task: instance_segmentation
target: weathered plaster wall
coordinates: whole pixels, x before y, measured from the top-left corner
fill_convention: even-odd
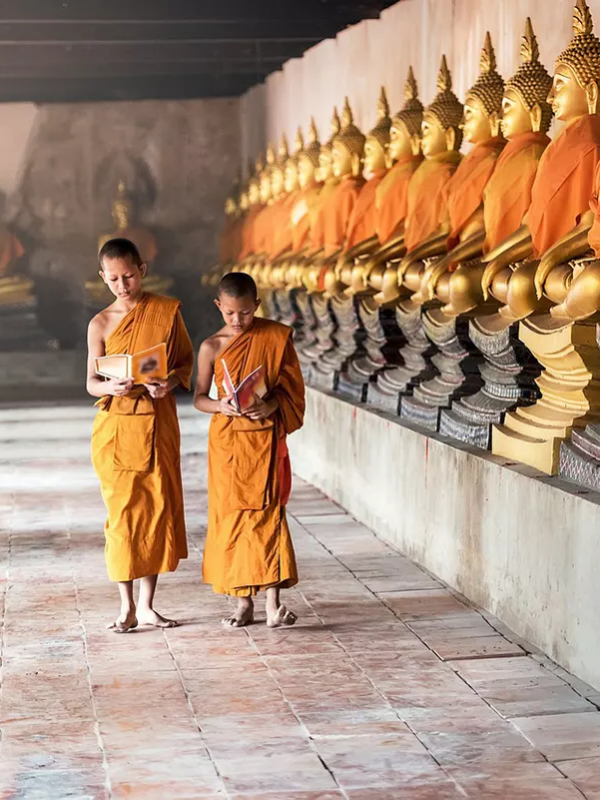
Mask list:
[[[177,279],[175,294],[188,299],[198,288],[200,274],[214,264],[223,204],[239,168],[240,148],[239,107],[236,99],[214,99],[177,102],[161,101],[41,106],[18,104],[0,106],[0,191],[7,199],[5,215],[25,243],[29,271],[36,278],[42,298],[63,318],[82,305],[84,281],[96,272],[96,245],[99,234],[112,231],[111,206],[119,180],[124,180],[138,208],[139,220],[156,234],[159,247],[156,269]]]
[[[405,426],[392,419],[309,388],[306,426],[290,440],[293,469],[299,476],[319,487],[366,525],[477,604],[490,611],[573,673],[600,689],[600,605],[597,601],[600,558],[600,505],[595,494],[576,491],[554,479],[536,477],[528,467],[504,466],[501,460],[481,451],[470,451]]]

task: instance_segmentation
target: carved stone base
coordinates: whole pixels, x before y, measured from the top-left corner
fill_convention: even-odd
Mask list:
[[[539,396],[535,381],[542,369],[518,337],[518,325],[505,325],[496,313],[491,317],[472,320],[469,326],[470,339],[486,360],[479,370],[485,385],[478,391],[453,402],[449,410],[442,410],[440,417],[440,433],[463,442],[486,449],[490,448],[492,424],[502,424],[506,412],[518,405],[531,405]]]
[[[296,334],[296,346],[298,350],[313,344],[316,342],[316,335],[317,321],[312,306],[311,297],[304,289],[296,290],[295,299],[299,314],[299,325]]]
[[[334,346],[333,336],[336,326],[334,319],[331,313],[328,299],[321,294],[312,294],[310,297],[310,302],[315,321],[314,334],[314,340],[302,346],[298,350],[298,355],[301,363],[309,364],[313,364],[326,352]]]
[[[273,292],[273,298],[278,314],[278,321],[293,328],[296,332],[301,325],[301,317],[295,301],[295,297],[296,291],[284,289],[280,289]]]
[[[399,350],[400,362],[399,366],[384,370],[377,376],[376,385],[368,389],[368,402],[378,408],[393,413],[400,413],[400,398],[411,393],[416,386],[436,375],[438,371],[432,362],[432,357],[438,352],[438,348],[427,338],[422,320],[421,309],[407,311],[399,305],[396,309],[396,321],[406,343]]]
[[[565,325],[553,320],[548,314],[526,319],[520,326],[519,337],[545,369],[536,381],[542,396],[534,405],[517,409],[506,414],[504,425],[494,426],[492,436],[492,452],[511,460],[527,464],[547,474],[557,474],[561,443],[570,437],[574,429],[583,429],[587,424],[600,424],[600,352],[596,340],[596,327],[593,322],[587,321]]]
[[[338,372],[344,369],[349,359],[359,351],[364,335],[360,321],[356,310],[354,298],[343,295],[336,295],[331,300],[331,310],[336,322],[336,328],[333,336],[334,340],[333,346],[319,357],[318,363],[321,368]]]
[[[470,340],[468,333],[468,318],[448,318],[440,311],[435,309],[423,312],[422,319],[423,329],[429,339],[439,351],[430,358],[438,373],[430,379],[419,384],[414,390],[412,396],[403,397],[401,403],[401,416],[415,423],[434,431],[438,430],[441,409],[450,407],[451,402],[467,394],[473,394],[483,385],[479,369],[483,359]]]
[[[50,336],[44,332],[38,321],[37,314],[37,303],[34,297],[30,299],[13,305],[0,305],[0,351],[5,352],[28,351],[35,351],[52,349],[53,343]]]

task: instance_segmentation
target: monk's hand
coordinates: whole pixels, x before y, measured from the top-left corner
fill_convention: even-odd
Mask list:
[[[225,416],[230,417],[237,417],[242,416],[231,402],[233,396],[224,396],[219,402],[219,412]]]
[[[256,421],[264,419],[269,417],[277,410],[278,406],[277,401],[273,400],[269,401],[265,401],[257,395],[255,395],[255,399],[253,405],[246,410],[245,415],[252,420]]]
[[[106,394],[118,397],[127,396],[133,387],[134,383],[133,379],[111,379],[106,381],[104,387]]]
[[[166,396],[170,390],[169,384],[167,380],[153,380],[152,383],[148,383],[146,386],[148,392],[153,399],[160,399]]]

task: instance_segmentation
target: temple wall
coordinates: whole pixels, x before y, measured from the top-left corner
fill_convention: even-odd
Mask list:
[[[502,460],[483,451],[469,449],[410,428],[400,422],[312,389],[307,390],[308,411],[305,428],[290,439],[292,461],[295,473],[323,490],[364,524],[475,603],[498,616],[505,623],[574,674],[600,689],[600,605],[596,602],[600,556],[600,500],[597,495],[574,488],[556,479],[537,477],[529,467],[502,464]]]
[[[358,126],[366,131],[375,123],[376,104],[381,84],[386,87],[391,107],[395,111],[403,105],[403,88],[409,65],[413,66],[423,102],[430,103],[436,92],[436,79],[442,53],[447,55],[457,96],[463,100],[466,91],[475,81],[479,71],[479,57],[486,30],[490,31],[496,51],[499,72],[507,78],[513,74],[518,64],[520,42],[527,16],[531,17],[539,42],[541,59],[550,70],[556,57],[571,39],[573,0],[402,0],[385,11],[378,20],[367,20],[342,32],[334,39],[324,41],[305,53],[304,58],[288,61],[282,70],[269,76],[265,84],[252,89],[242,99],[242,116],[244,163],[264,147],[268,140],[277,140],[285,131],[291,141],[298,126],[306,127],[313,114],[322,138],[326,140],[333,106],[342,104],[345,94],[349,96]],[[596,23],[600,28],[600,0],[587,0]]]
[[[199,275],[215,263],[223,204],[239,168],[240,146],[239,101],[234,99],[159,101],[37,106],[32,104],[0,104],[0,198],[6,198],[6,208],[2,218],[9,220],[26,246],[29,270],[35,278],[42,300],[59,319],[78,320],[77,313],[82,308],[84,281],[96,273],[96,246],[99,234],[112,231],[111,208],[119,180],[124,180],[137,205],[140,222],[156,234],[159,250],[156,268],[161,274],[176,276],[175,294],[188,298],[199,289]]]

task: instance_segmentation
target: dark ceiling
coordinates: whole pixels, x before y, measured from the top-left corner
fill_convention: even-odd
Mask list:
[[[365,18],[373,18],[396,0],[367,0],[340,3],[330,0],[141,0],[0,0],[0,101],[32,101],[41,102],[90,101],[156,98],[189,98],[239,95],[274,71],[290,58],[297,57],[316,43]]]

